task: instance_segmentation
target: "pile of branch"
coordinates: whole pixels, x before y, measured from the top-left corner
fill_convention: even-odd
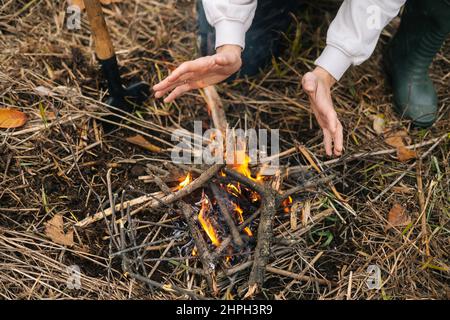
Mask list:
[[[114,221],[111,228],[111,234],[119,235],[117,242],[121,244],[117,246],[119,251],[124,252],[126,240],[121,230],[113,230],[118,225],[122,228],[131,216],[145,209],[153,209],[175,203],[186,222],[203,268],[195,272],[204,276],[210,291],[215,296],[218,292],[215,271],[224,250],[232,243],[241,248],[243,244],[240,234],[244,228],[259,216],[259,226],[257,232],[256,247],[251,261],[244,262],[241,267],[234,267],[235,270],[241,270],[251,266],[246,297],[252,297],[256,293],[260,291],[264,283],[266,270],[272,270],[268,264],[271,254],[271,249],[274,238],[273,233],[273,224],[276,213],[284,200],[291,196],[323,184],[330,183],[332,177],[325,177],[282,192],[278,190],[280,186],[280,174],[270,181],[262,182],[250,179],[230,167],[220,164],[215,164],[206,169],[194,180],[185,187],[176,191],[171,190],[158,175],[153,175],[153,181],[160,187],[161,191],[147,195],[128,201],[123,201],[116,205],[113,198],[110,183],[108,183],[111,207],[85,219],[77,223],[75,227],[86,227],[94,222],[112,216]],[[182,199],[202,187],[209,187],[215,197],[221,212],[231,232],[214,251],[210,251],[194,215],[194,208]],[[228,178],[245,186],[249,189],[259,194],[261,201],[261,207],[241,224],[236,226],[221,194],[221,190],[217,187],[217,183],[220,179],[219,174],[222,170]],[[203,93],[213,125],[225,135],[228,125],[222,103],[215,88],[211,86],[204,89]],[[167,287],[139,274],[134,270],[130,269],[130,259],[126,254],[122,252],[123,267],[126,273],[152,286],[167,290]],[[171,286],[171,290],[197,298],[198,296],[182,288]],[[122,212],[122,217],[116,220],[116,215],[118,211]],[[230,273],[230,271],[225,270],[225,274]],[[132,206],[138,208],[131,210]]]

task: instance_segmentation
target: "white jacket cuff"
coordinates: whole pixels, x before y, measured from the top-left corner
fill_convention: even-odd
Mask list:
[[[339,81],[346,71],[352,65],[352,61],[351,57],[346,54],[341,50],[333,46],[327,45],[322,53],[319,58],[315,61],[315,65],[319,66],[327,71],[338,81]]]
[[[245,47],[245,37],[246,29],[243,23],[238,21],[230,20],[221,20],[215,24],[216,38],[215,48],[225,45],[237,45],[244,49]]]

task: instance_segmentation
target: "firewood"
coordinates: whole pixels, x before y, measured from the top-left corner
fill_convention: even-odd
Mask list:
[[[219,171],[223,168],[223,164],[217,164],[212,166],[201,174],[201,175],[185,187],[166,196],[163,192],[158,192],[147,195],[125,202],[124,203],[125,208],[134,206],[145,203],[145,205],[136,210],[131,212],[132,215],[146,208],[151,209],[155,209],[163,205],[168,205],[183,198],[200,188],[212,178]],[[84,219],[75,224],[76,227],[85,227],[93,223],[111,215],[113,210],[112,208],[109,208]],[[114,208],[119,211],[119,205]]]
[[[213,183],[211,183],[210,186],[211,191],[212,191],[221,211],[229,228],[234,242],[238,247],[242,247],[243,243],[242,239],[238,230],[228,209],[224,201],[223,200],[223,196],[221,193],[220,189]]]

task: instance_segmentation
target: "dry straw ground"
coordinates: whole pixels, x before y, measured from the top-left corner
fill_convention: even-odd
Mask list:
[[[98,221],[85,228],[72,228],[75,223],[109,205],[107,171],[111,168],[110,189],[127,200],[161,190],[157,185],[139,180],[148,165],[161,167],[170,159],[170,133],[179,126],[192,130],[191,119],[200,119],[210,124],[204,100],[196,91],[169,105],[150,98],[143,109],[128,117],[127,127],[109,134],[102,134],[98,120],[106,111],[100,102],[105,94],[105,86],[94,58],[89,28],[83,14],[82,30],[70,31],[65,26],[65,1],[35,0],[4,0],[0,4],[0,107],[15,107],[28,115],[28,124],[20,129],[0,129],[0,297],[7,299],[71,298],[104,299],[176,299],[186,297],[184,289],[194,297],[211,296],[202,277],[195,273],[200,263],[194,258],[178,259],[191,252],[176,251],[191,240],[182,217],[172,206],[143,210],[135,218],[132,240],[146,245],[135,250],[134,256],[153,281],[151,286],[125,272],[111,233],[115,227],[109,220]],[[227,116],[231,125],[281,129],[283,151],[302,144],[327,174],[335,174],[334,185],[345,199],[341,199],[327,186],[296,196],[301,210],[293,220],[281,210],[275,220],[275,244],[262,297],[284,299],[445,299],[449,297],[449,145],[448,140],[449,118],[450,43],[445,44],[430,70],[439,95],[439,121],[429,130],[414,129],[393,113],[391,95],[382,70],[382,51],[398,24],[397,19],[384,31],[374,56],[363,65],[350,71],[334,90],[335,104],[345,128],[345,157],[335,160],[327,159],[322,149],[320,132],[308,108],[307,99],[300,86],[300,76],[312,68],[314,59],[323,47],[327,26],[339,5],[334,1],[306,1],[286,36],[286,51],[257,77],[220,85],[218,90],[227,108]],[[104,8],[126,81],[141,79],[153,84],[179,63],[196,56],[195,9],[193,1],[141,0],[112,4]],[[296,149],[281,159],[284,166],[302,168],[301,173],[285,179],[283,189],[316,175],[309,161]],[[249,270],[244,270],[234,275],[219,275],[220,298],[242,298]],[[401,134],[404,145],[415,145],[415,159],[401,161],[386,137]],[[74,243],[70,246],[61,245],[48,238],[49,219],[63,217],[65,241]],[[377,265],[381,270],[382,290],[369,290],[366,285],[368,265]],[[82,268],[81,290],[67,288],[67,266],[75,264]],[[125,138],[138,133],[163,150],[149,151],[128,143]],[[198,198],[186,198],[192,205]]]

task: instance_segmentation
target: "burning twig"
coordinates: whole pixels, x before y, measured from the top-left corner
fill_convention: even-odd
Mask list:
[[[234,242],[237,246],[242,247],[243,243],[242,239],[238,230],[228,209],[226,204],[223,199],[224,199],[222,193],[218,187],[213,183],[209,185],[213,193],[219,207],[222,213],[229,228]]]
[[[193,292],[179,287],[172,284],[162,284],[147,277],[141,275],[132,270],[130,258],[127,256],[126,243],[126,234],[133,236],[134,233],[129,230],[125,230],[125,226],[123,223],[119,224],[119,231],[115,222],[116,214],[115,205],[116,201],[116,197],[113,197],[111,184],[110,181],[111,169],[107,172],[108,189],[108,193],[112,208],[111,217],[112,215],[110,232],[112,236],[110,237],[111,242],[110,245],[116,247],[122,260],[122,268],[125,273],[135,279],[141,281],[146,284],[152,289],[154,287],[170,292],[176,292],[180,294],[186,295],[194,299],[203,300],[205,298],[196,294]],[[121,220],[125,219],[129,222],[131,222],[130,211],[129,212],[130,207],[125,208],[123,205],[123,197],[118,205],[121,215]],[[141,263],[144,272],[146,275],[145,266]],[[172,246],[175,241],[173,238],[171,242]],[[129,227],[132,228],[132,224],[128,223]],[[117,234],[119,237],[115,238]],[[135,241],[132,242],[136,245]],[[104,216],[104,217],[106,221],[106,216]],[[112,232],[114,229],[114,235]]]
[[[329,177],[318,179],[314,181],[308,182],[304,185],[295,187],[281,194],[272,188],[249,178],[230,168],[224,168],[225,173],[237,181],[258,192],[262,198],[262,202],[260,210],[260,220],[258,230],[257,243],[252,268],[249,279],[249,290],[246,296],[251,296],[259,290],[263,283],[267,264],[270,255],[273,236],[273,220],[278,207],[284,200],[294,194],[330,181],[334,177]]]
[[[138,209],[131,212],[131,216],[145,208],[155,209],[163,205],[168,205],[181,199],[200,188],[212,178],[219,171],[223,168],[223,164],[217,164],[212,166],[202,173],[200,176],[185,187],[166,196],[163,192],[158,192],[131,200],[124,203],[125,208],[144,203],[147,203]],[[100,220],[105,216],[110,216],[112,213],[112,207],[103,211],[98,212],[94,215],[86,218],[74,225],[77,227],[86,227],[92,223]],[[114,209],[119,210],[118,205]]]
[[[214,273],[215,265],[210,254],[205,241],[194,219],[193,215],[193,211],[192,207],[183,201],[180,201],[180,207],[183,214],[188,225],[188,227],[196,245],[197,251],[204,270],[204,275],[206,278],[209,287],[213,293],[217,293],[217,287],[214,278]]]
[[[278,193],[271,188],[265,186],[261,183],[254,181],[231,169],[225,168],[224,170],[226,174],[232,177],[237,181],[251,188],[259,193],[262,199],[260,219],[258,230],[257,241],[252,268],[249,279],[249,290],[247,294],[249,296],[253,295],[262,286],[267,265],[270,254],[270,249],[273,237],[273,220],[278,206],[280,202]]]

